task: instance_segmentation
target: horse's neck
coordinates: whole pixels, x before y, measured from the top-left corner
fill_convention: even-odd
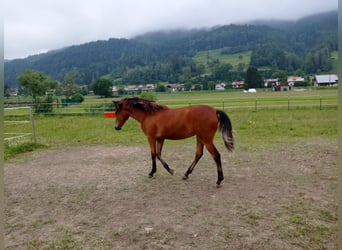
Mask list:
[[[143,111],[134,109],[135,110],[132,110],[129,112],[131,117],[141,123],[142,122],[146,119],[147,115],[147,113]]]

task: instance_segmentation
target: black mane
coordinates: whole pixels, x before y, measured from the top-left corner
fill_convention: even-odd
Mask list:
[[[156,103],[154,101],[136,97],[132,97],[134,98],[126,98],[121,101],[124,102],[125,102],[128,107],[137,109],[151,113],[158,112],[158,111],[167,109],[169,108],[163,105],[159,105]]]

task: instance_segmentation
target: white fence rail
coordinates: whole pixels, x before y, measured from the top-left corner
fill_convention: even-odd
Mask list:
[[[4,122],[4,126],[11,126],[19,124],[23,125],[24,124],[31,124],[31,132],[19,132],[21,131],[15,132],[5,132],[4,135],[5,136],[4,140],[7,141],[11,141],[23,138],[23,137],[27,137],[31,136],[33,140],[34,144],[35,143],[37,142],[36,137],[35,125],[34,121],[34,117],[32,109],[32,107],[14,107],[12,108],[4,108],[5,112],[9,112],[11,111],[15,112],[18,110],[28,110],[29,120],[5,120]],[[26,115],[27,117],[27,112]]]

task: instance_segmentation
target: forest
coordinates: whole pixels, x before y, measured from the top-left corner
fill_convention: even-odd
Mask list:
[[[12,87],[18,87],[18,76],[26,69],[31,69],[39,71],[62,83],[66,77],[71,75],[75,76],[75,82],[79,85],[91,85],[103,76],[110,79],[114,85],[120,86],[125,85],[167,82],[172,83],[203,83],[224,81],[230,82],[244,79],[247,69],[251,66],[257,68],[263,77],[269,77],[280,72],[288,74],[314,74],[332,71],[332,65],[331,54],[338,49],[338,19],[337,10],[306,17],[294,22],[259,22],[254,24],[228,25],[220,26],[207,29],[160,31],[143,34],[130,39],[119,39],[113,38],[55,50],[44,54],[30,56],[24,59],[16,59],[5,62],[5,85]],[[236,56],[242,60],[233,64],[221,59]],[[203,60],[197,60],[199,53],[207,53]],[[219,56],[215,57],[210,56],[212,51],[219,51]]]

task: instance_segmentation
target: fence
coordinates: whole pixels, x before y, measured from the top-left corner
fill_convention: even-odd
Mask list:
[[[302,108],[311,108],[315,109],[316,108],[322,110],[325,108],[337,107],[338,104],[337,97],[330,96],[320,97],[315,97],[297,98],[291,97],[274,99],[270,98],[258,98],[238,101],[234,102],[224,101],[222,103],[222,109],[247,109],[256,111],[266,109],[286,109],[288,110]]]
[[[255,111],[269,109],[286,109],[288,110],[300,108],[310,108],[324,110],[322,109],[336,107],[338,106],[338,101],[337,96],[311,96],[309,97],[287,97],[269,98],[265,97],[253,98],[251,97],[231,99],[208,99],[204,100],[198,99],[199,100],[193,99],[188,101],[187,104],[189,105],[202,104],[206,104],[218,108],[225,110],[251,110]],[[169,100],[160,102],[171,107],[179,107],[184,106],[185,101],[173,101]]]
[[[187,105],[204,104],[225,110],[251,110],[256,111],[266,109],[285,109],[289,110],[299,108],[310,108],[322,110],[326,108],[337,107],[338,105],[338,98],[335,96],[307,96],[275,97],[252,97],[252,96],[236,98],[200,98],[178,99],[158,100],[159,104],[167,105],[171,108],[182,107]],[[39,106],[39,115],[69,115],[102,114],[106,111],[113,111],[114,109],[112,102],[108,100],[104,102],[88,102],[77,104],[70,104],[64,105],[53,103],[47,103]],[[34,111],[38,110],[33,104],[32,106]],[[43,106],[49,106],[46,110],[42,109]]]
[[[11,131],[9,132],[4,132],[4,140],[7,141],[12,141],[21,139],[25,137],[32,137],[33,142],[37,144],[36,135],[33,111],[32,112],[32,107],[26,107],[28,106],[24,107],[21,107],[5,108],[4,111],[6,119],[12,119],[10,120],[4,120],[5,131]],[[27,128],[22,127],[26,124],[30,124],[30,128],[25,127]],[[27,132],[29,128],[30,132]],[[28,119],[30,120],[25,120]],[[26,132],[23,131],[25,130]]]

